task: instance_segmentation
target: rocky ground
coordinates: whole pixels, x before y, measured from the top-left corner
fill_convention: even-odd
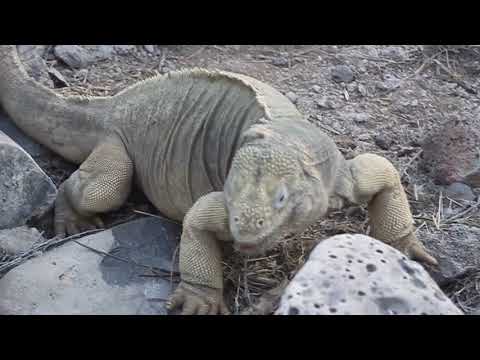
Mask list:
[[[372,46],[234,45],[227,46],[159,45],[133,46],[118,45],[114,46],[23,46],[18,49],[30,75],[62,94],[112,95],[141,79],[180,68],[195,66],[243,73],[269,83],[287,95],[310,121],[331,135],[347,159],[368,151],[387,157],[399,170],[407,190],[418,229],[417,235],[440,261],[440,269],[426,269],[454,303],[467,314],[480,308],[480,135],[479,124],[480,52],[474,47]],[[242,311],[271,289],[292,277],[304,263],[310,250],[318,241],[339,233],[367,233],[367,214],[364,208],[353,208],[333,213],[302,234],[288,238],[262,259],[243,259],[232,253],[225,261],[228,301],[235,313]],[[122,210],[106,215],[107,225],[111,226],[143,216],[138,210],[155,215],[155,210],[138,190],[134,192]],[[76,168],[43,148],[32,157],[58,186]],[[51,212],[41,219],[32,220],[29,224],[41,230],[46,238],[53,237]],[[0,262],[7,263],[13,259],[4,255]]]

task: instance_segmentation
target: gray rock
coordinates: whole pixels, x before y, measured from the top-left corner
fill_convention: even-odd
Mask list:
[[[364,235],[338,235],[322,241],[311,253],[308,260],[295,276],[285,290],[276,313],[280,315],[295,314],[303,315],[362,314],[368,315],[419,314],[452,314],[461,315],[462,313],[445,295],[423,267],[419,263],[409,260],[399,251],[379,241]]]
[[[41,216],[49,210],[52,206],[56,197],[57,191],[55,186],[49,177],[45,174],[28,153],[2,132],[0,132],[0,173],[0,229],[11,228],[24,225],[27,221]]]
[[[68,81],[67,81],[59,71],[52,67],[48,69],[48,73],[50,76],[56,88],[68,87],[69,85]]]
[[[32,57],[38,57],[42,58],[47,55],[47,52],[50,46],[51,45],[17,45],[17,49],[19,56],[23,59],[28,59]]]
[[[147,52],[151,54],[155,54],[155,49],[154,45],[143,45],[143,47]]]
[[[43,146],[35,142],[16,126],[5,114],[0,111],[0,132],[2,132],[11,138],[15,142],[19,145],[33,157],[37,157],[39,156],[48,154],[49,150]]]
[[[53,88],[53,83],[48,74],[48,68],[45,62],[42,57],[45,54],[47,46],[45,45],[21,45],[17,47],[19,56],[28,74],[37,81],[44,85],[48,87]]]
[[[70,67],[75,69],[79,69],[84,68],[88,66],[95,61],[94,57],[89,52],[89,51],[77,45],[57,45],[54,49],[54,53],[57,58]]]
[[[468,122],[462,122],[453,120],[447,122],[426,136],[422,145],[423,151],[423,157],[422,166],[432,177],[435,183],[442,185],[449,185],[455,182],[462,182],[472,187],[480,187],[480,131],[474,121]]]
[[[426,231],[420,230],[418,236],[425,244],[430,253],[438,260],[439,264],[438,270],[431,270],[431,276],[440,284],[456,279],[470,270],[480,266],[480,229],[475,227],[471,227],[461,224],[450,224],[448,230],[449,231],[430,233]]]
[[[445,192],[445,196],[455,200],[462,200],[471,201],[475,200],[476,197],[471,188],[467,185],[463,183],[455,182],[446,187]]]
[[[324,109],[334,109],[335,107],[334,103],[326,97],[322,97],[322,98],[316,100],[315,102],[318,107]]]
[[[283,67],[287,67],[289,66],[289,62],[288,58],[284,57],[274,57],[276,58],[272,59],[272,63],[274,66]]]
[[[298,101],[298,97],[294,92],[290,91],[291,92],[288,92],[284,95],[294,104],[296,104]]]
[[[132,52],[136,49],[135,45],[114,45],[115,52],[120,55],[124,55]]]
[[[112,45],[97,45],[92,51],[93,56],[98,60],[103,60],[110,59],[114,56],[115,52],[115,47]]]
[[[26,226],[16,227],[18,228],[0,230],[0,248],[10,255],[16,255],[24,252],[32,248],[35,243],[39,242],[44,240],[42,236],[36,228],[30,228]]]
[[[341,83],[341,82],[348,83],[354,81],[355,77],[352,70],[348,66],[344,65],[338,65],[333,68],[331,72],[332,78],[334,82]]]
[[[374,141],[377,146],[383,150],[388,150],[390,147],[392,143],[391,141],[384,136],[382,135],[375,135],[374,137]]]
[[[166,314],[165,300],[171,292],[170,273],[173,256],[179,240],[180,227],[154,218],[145,218],[117,226],[110,230],[82,238],[77,241],[92,248],[114,255],[118,258],[127,259],[129,263],[107,256],[103,256],[74,242],[70,242],[36,257],[9,271],[0,281],[0,314],[82,314],[103,315],[107,314],[146,315],[155,315]],[[162,268],[166,270],[166,277],[155,276],[147,267]],[[177,272],[176,265],[172,268]]]
[[[380,49],[379,54],[381,57],[390,58],[397,61],[404,61],[408,58],[408,54],[407,53],[402,47],[398,46],[387,46]]]
[[[401,81],[400,79],[395,76],[391,74],[384,74],[383,78],[383,82],[377,82],[376,85],[378,89],[385,91],[391,91],[395,90],[400,87]]]

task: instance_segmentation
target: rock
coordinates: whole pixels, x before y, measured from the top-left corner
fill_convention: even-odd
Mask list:
[[[294,314],[303,315],[316,314],[320,315],[345,314],[379,315],[408,314],[462,314],[461,310],[452,303],[420,264],[408,259],[399,251],[379,241],[364,235],[338,235],[320,242],[311,253],[308,260],[295,276],[285,290],[276,313],[280,315]]]
[[[129,263],[106,256],[102,256],[74,242],[69,242],[28,261],[8,272],[0,281],[0,314],[80,314],[103,315],[107,314],[146,315],[155,315],[166,314],[165,299],[169,296],[171,288],[169,273],[172,267],[172,259],[179,240],[180,227],[168,222],[149,217],[123,224],[103,232],[81,238],[78,242],[120,258],[130,260]],[[147,267],[165,268],[165,278],[154,275]],[[178,271],[175,265],[173,270]]]
[[[374,137],[374,141],[377,146],[383,150],[388,150],[392,144],[392,142],[388,139],[382,135],[375,135]]]
[[[136,49],[135,45],[114,45],[115,52],[120,55],[124,55],[132,52]]]
[[[0,132],[0,173],[0,229],[11,228],[24,225],[31,219],[40,217],[49,210],[52,206],[56,197],[57,191],[55,186],[50,178],[45,174],[28,153],[2,132]]]
[[[272,58],[272,63],[274,66],[283,67],[287,67],[289,66],[289,62],[288,58],[284,57],[277,57],[273,59]]]
[[[474,201],[476,197],[471,188],[467,185],[462,183],[457,182],[450,184],[445,190],[445,196],[455,200],[459,200]]]
[[[23,58],[27,59],[33,57],[38,57],[43,58],[46,54],[49,47],[49,45],[17,45],[17,50],[19,55],[23,60]]]
[[[115,52],[115,47],[112,45],[96,45],[93,50],[92,48],[92,53],[94,57],[98,60],[105,60],[110,59],[114,56]]]
[[[291,92],[288,92],[284,95],[294,104],[296,104],[298,100],[298,97],[295,93],[290,91]]]
[[[365,113],[352,113],[350,117],[355,123],[360,124],[366,123],[369,119],[370,118],[369,114]]]
[[[463,122],[452,120],[444,124],[434,131],[428,134],[425,138],[422,145],[423,151],[423,157],[422,166],[431,176],[436,184],[443,185],[449,185],[455,182],[462,182],[472,187],[480,187],[480,131],[474,122]]]
[[[59,88],[68,87],[69,85],[69,83],[67,81],[59,71],[52,67],[48,69],[48,73],[50,76],[54,84],[55,88]]]
[[[42,236],[36,228],[30,228],[26,226],[16,227],[18,228],[0,230],[0,248],[10,255],[16,255],[24,252],[32,248],[35,243],[39,242],[44,240]]]
[[[358,84],[358,85],[357,89],[361,96],[366,97],[368,96],[368,92],[367,88],[363,85],[362,84]]]
[[[4,113],[0,112],[0,132],[2,132],[12,139],[15,142],[19,145],[33,157],[37,157],[48,154],[49,150],[43,146],[35,142],[16,126]]]
[[[382,47],[379,52],[379,55],[382,57],[389,58],[398,61],[403,61],[407,60],[408,56],[406,52],[402,47],[398,46],[385,46],[387,47]]]
[[[343,83],[348,83],[352,82],[355,78],[352,70],[348,66],[344,65],[338,65],[333,68],[331,72],[332,77],[333,81],[337,82],[338,83],[345,82]]]
[[[400,87],[401,81],[400,79],[391,74],[384,74],[383,78],[383,82],[377,82],[376,85],[378,89],[385,91],[392,91]]]
[[[437,283],[444,284],[444,283],[455,279],[463,275],[473,268],[480,267],[480,258],[478,254],[480,254],[480,229],[476,227],[471,227],[461,224],[450,224],[447,232],[437,232],[431,233],[426,231],[420,230],[417,235],[425,244],[428,250],[439,262],[438,270],[432,270],[431,274]]]
[[[320,108],[327,109],[334,109],[335,107],[333,102],[326,97],[321,97],[323,98],[318,99],[315,101],[316,105]]]
[[[57,45],[54,49],[54,53],[57,58],[70,67],[75,69],[79,69],[84,68],[88,66],[94,62],[94,57],[85,49],[80,46],[76,45]]]
[[[48,87],[53,88],[53,83],[48,74],[48,68],[46,63],[42,58],[46,51],[46,45],[35,46],[37,45],[22,45],[17,47],[18,54],[28,74],[37,81],[44,85]]]
[[[147,52],[151,54],[155,54],[155,47],[152,45],[143,45],[143,47]]]

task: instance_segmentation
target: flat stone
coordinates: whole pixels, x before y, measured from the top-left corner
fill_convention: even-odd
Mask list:
[[[28,220],[40,217],[48,211],[52,206],[56,197],[57,193],[56,187],[50,178],[46,175],[29,154],[6,135],[0,131],[0,167],[3,171],[0,171],[0,229],[11,228],[25,225]]]
[[[89,53],[89,51],[77,45],[57,45],[54,49],[54,53],[57,58],[70,67],[75,69],[79,69],[84,68],[91,64],[94,60],[94,56]]]
[[[38,230],[34,228],[30,228],[26,226],[18,227],[17,228],[0,230],[0,249],[4,250],[7,254],[12,255],[17,255],[21,253],[25,252],[32,248],[35,243],[39,242],[44,240],[42,236]]]
[[[165,301],[170,294],[172,286],[169,274],[170,270],[178,271],[177,265],[172,262],[178,244],[181,228],[174,224],[155,218],[147,217],[117,226],[109,230],[81,238],[78,242],[100,251],[108,253],[116,257],[103,256],[74,242],[69,242],[28,261],[8,272],[0,281],[0,314],[39,314],[144,315],[166,315]],[[155,276],[149,267],[161,268],[165,270],[166,278]],[[117,258],[129,261],[122,261]]]
[[[351,235],[344,234],[332,237],[320,242],[311,253],[307,262],[297,273],[284,291],[276,315],[388,315],[427,314],[463,314],[441,290],[425,269],[418,263],[409,259],[399,251],[373,238],[361,234]]]

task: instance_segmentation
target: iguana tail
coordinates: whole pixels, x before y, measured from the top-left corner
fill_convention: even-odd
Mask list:
[[[37,82],[28,75],[19,58],[15,45],[1,45],[0,50],[0,105],[18,127],[32,138],[71,162],[80,163],[88,156],[107,127],[107,119],[111,109],[109,98],[102,97],[94,98],[87,98],[78,96],[64,97]]]

